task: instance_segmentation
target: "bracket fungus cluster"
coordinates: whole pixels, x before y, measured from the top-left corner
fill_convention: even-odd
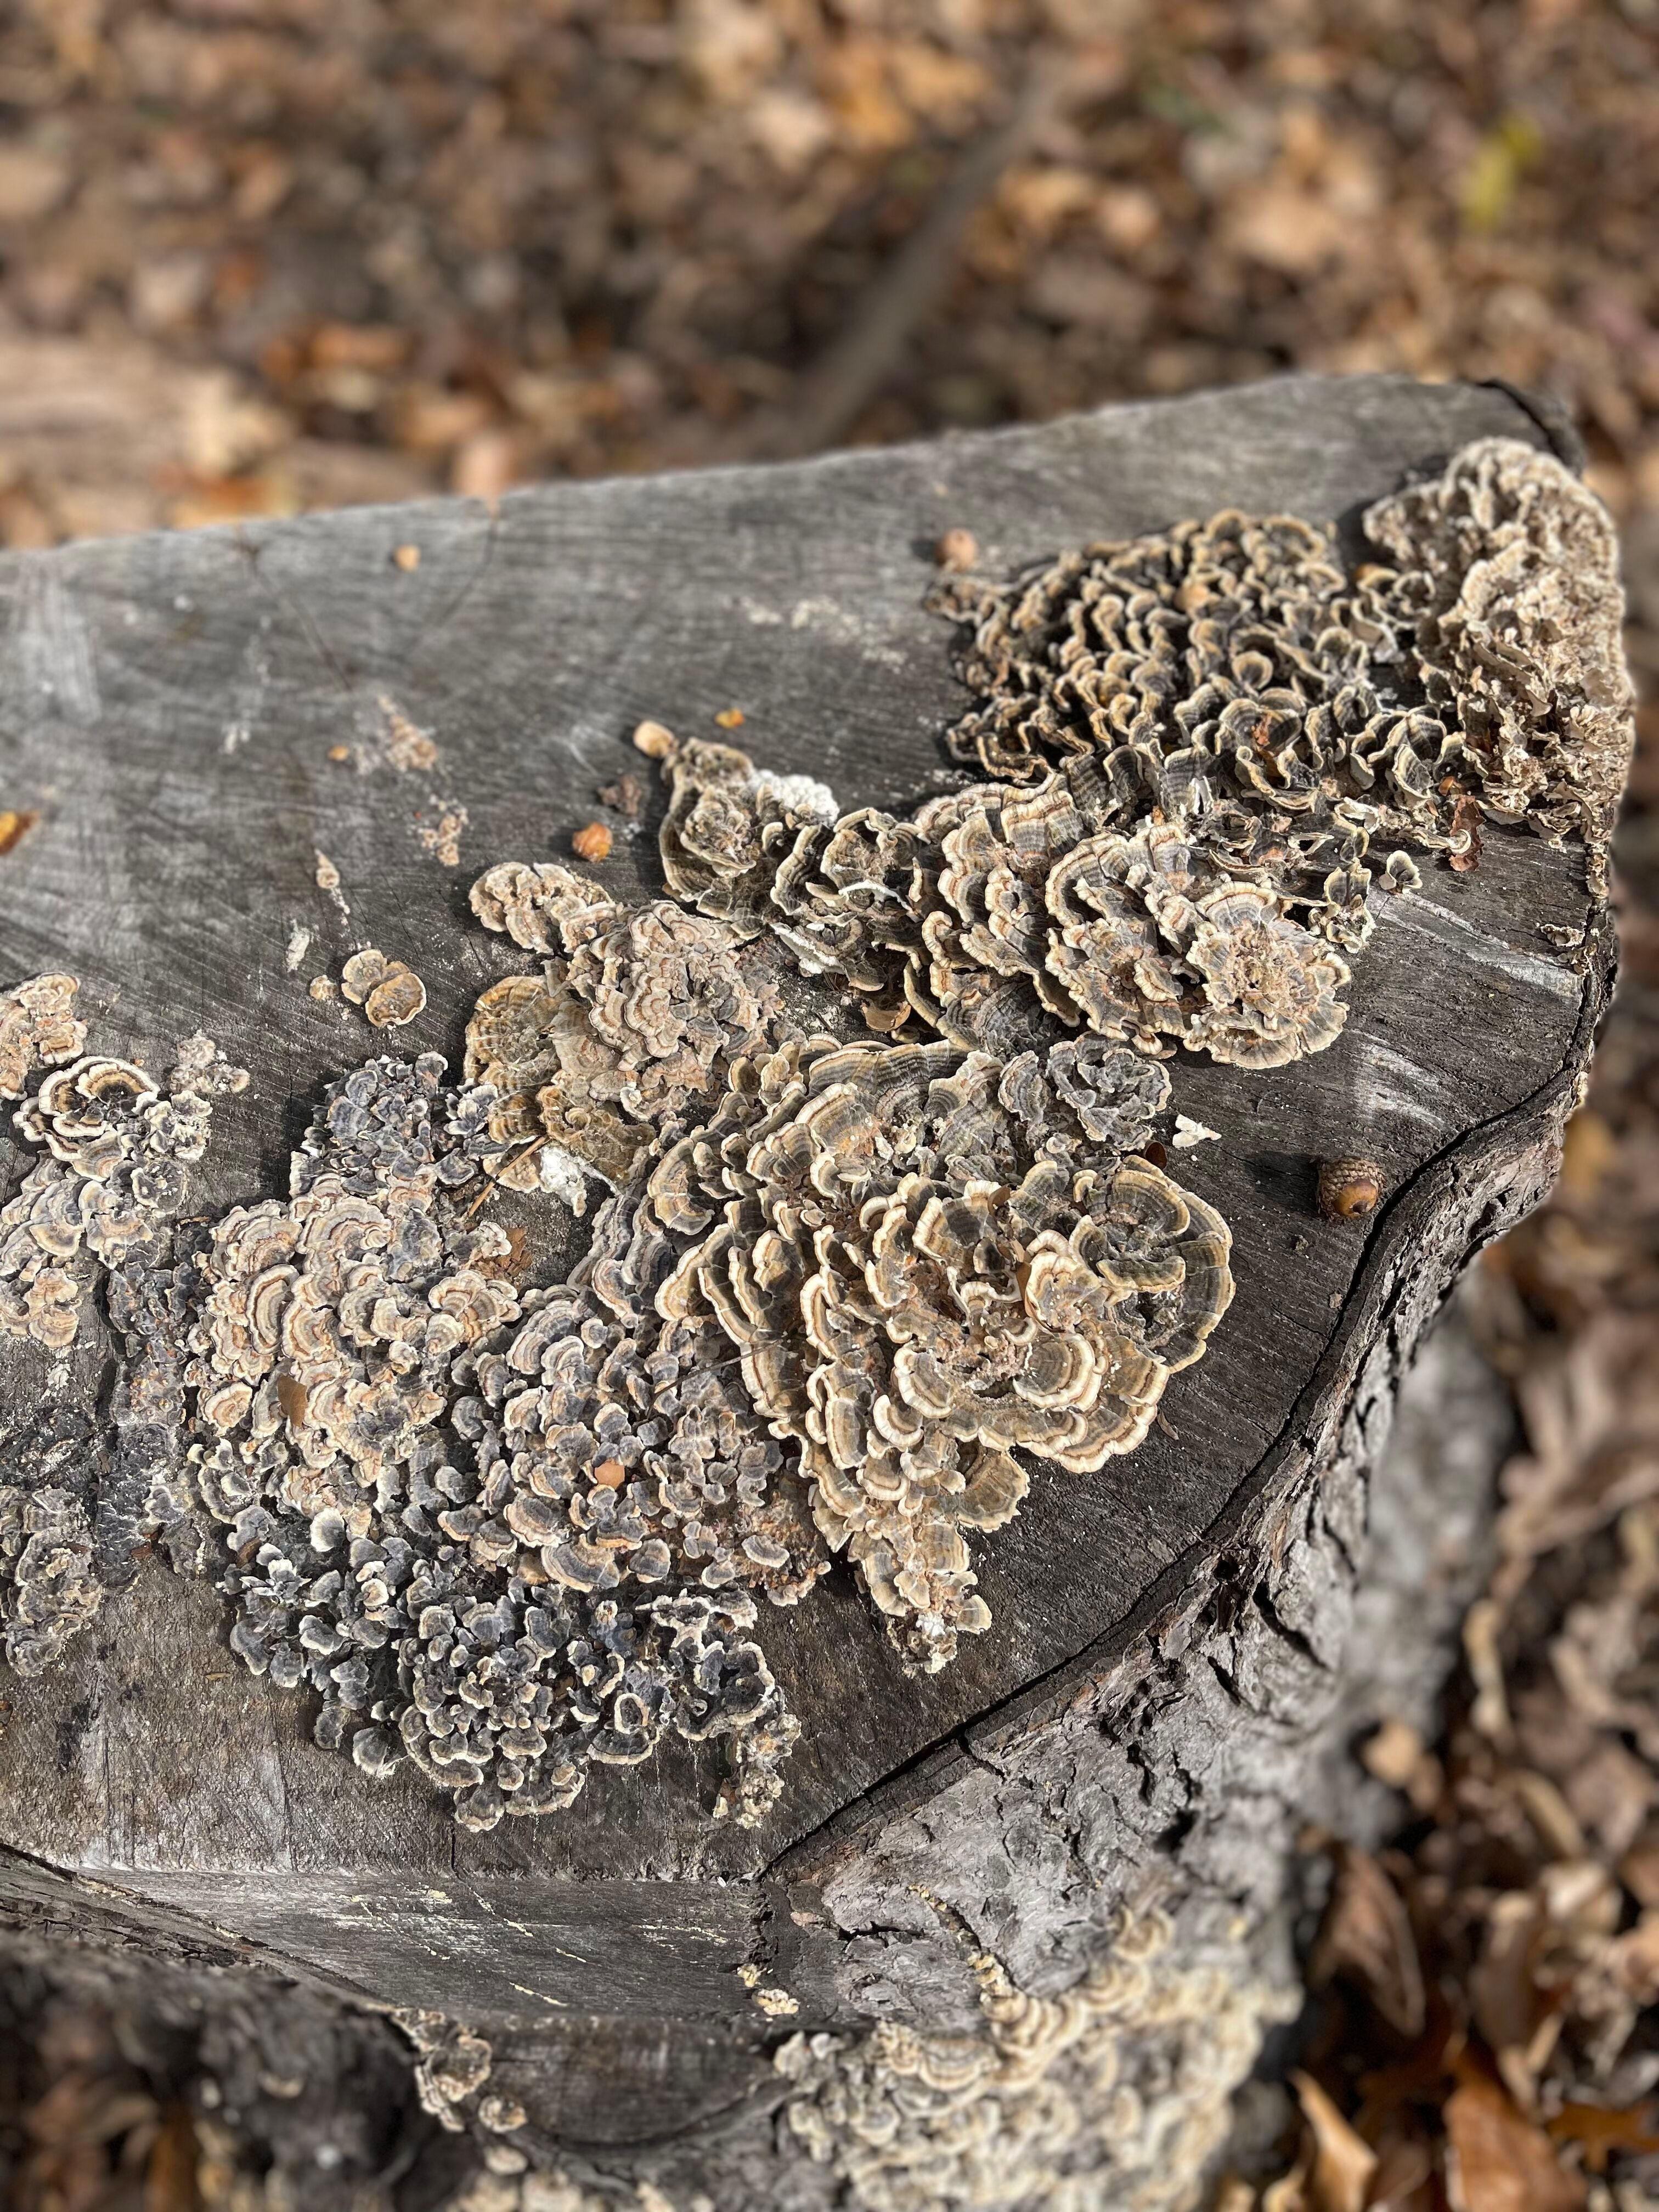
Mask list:
[[[778,2049],[773,2064],[792,2090],[783,2117],[790,2135],[869,2212],[972,2212],[972,2208],[1012,2204],[1070,2212],[1108,2203],[1127,2211],[1194,2202],[1231,2123],[1233,2092],[1259,2049],[1263,2026],[1283,2014],[1283,2002],[1235,1955],[1176,1972],[1165,1959],[1174,1929],[1158,1909],[1121,1916],[1110,1949],[1082,1978],[1054,1996],[1022,1990],[993,1954],[971,1960],[981,2022],[970,2033],[928,2032],[884,2021],[866,2035],[795,2034]]]
[[[629,1764],[647,1757],[668,1727],[690,1738],[742,1734],[746,1759],[731,1802],[744,1811],[754,1765],[788,1743],[779,1698],[759,1648],[743,1638],[754,1607],[720,1564],[719,1503],[740,1520],[778,1451],[740,1436],[714,1376],[672,1345],[640,1348],[583,1282],[520,1294],[503,1273],[510,1241],[496,1222],[469,1218],[490,1139],[489,1091],[447,1087],[441,1058],[375,1060],[334,1086],[294,1162],[290,1200],[234,1210],[216,1225],[199,1261],[204,1288],[187,1369],[202,1438],[192,1449],[202,1503],[228,1529],[234,1649],[281,1686],[309,1685],[323,1696],[317,1735],[377,1774],[405,1753],[457,1796],[457,1817],[473,1827],[569,1803],[592,1761]],[[677,1565],[664,1538],[670,1529],[708,1564],[702,1577]]]
[[[230,1069],[210,1040],[198,1035],[182,1046],[166,1091],[135,1063],[96,1055],[52,1054],[59,1062],[12,1115],[21,1137],[44,1151],[0,1212],[0,1334],[30,1336],[50,1350],[65,1350],[74,1340],[94,1273],[157,1264],[185,1193],[185,1169],[205,1152],[215,1097],[246,1085],[246,1072]],[[84,1026],[76,1020],[52,1033],[84,1041]],[[68,982],[49,976],[20,987],[21,994]]]
[[[1344,568],[1334,527],[1227,513],[1156,536],[1085,549],[1009,586],[952,576],[933,603],[967,627],[960,672],[981,701],[951,732],[951,750],[988,780],[898,817],[868,808],[830,820],[773,784],[730,747],[695,743],[672,758],[662,860],[675,893],[749,931],[769,930],[807,972],[843,977],[879,1034],[910,1027],[997,1052],[1080,1028],[1158,1055],[1181,1046],[1229,1064],[1270,1068],[1326,1048],[1340,1031],[1351,965],[1375,927],[1370,896],[1416,886],[1419,854],[1471,864],[1483,820],[1525,823],[1553,842],[1582,833],[1598,882],[1628,754],[1631,696],[1618,646],[1615,536],[1604,509],[1558,461],[1514,441],[1491,439],[1464,448],[1442,477],[1373,505],[1364,529],[1395,565]]]
[[[1168,1099],[1168,1079],[1121,1049],[1059,1047],[1052,1081],[1034,1053],[1006,1063],[949,1046],[844,1046],[817,1037],[744,1067],[719,1117],[671,1149],[650,1177],[639,1220],[687,1247],[655,1296],[658,1311],[678,1319],[710,1312],[738,1352],[744,1388],[774,1434],[794,1444],[817,1528],[832,1552],[847,1555],[906,1658],[931,1671],[953,1657],[958,1637],[988,1626],[963,1532],[998,1528],[1014,1516],[1029,1484],[1018,1450],[1085,1474],[1142,1441],[1170,1374],[1197,1359],[1231,1296],[1227,1228],[1215,1212],[1134,1152]]]
[[[136,1063],[82,1053],[86,1027],[71,1012],[75,981],[52,975],[22,983],[0,1001],[0,1030],[18,1035],[17,1008],[32,1022],[30,1055],[51,1069],[11,1117],[21,1137],[39,1152],[0,1211],[0,1334],[22,1338],[59,1357],[77,1342],[98,1288],[103,1292],[99,1323],[122,1357],[105,1433],[58,1388],[9,1430],[0,1468],[0,1648],[20,1673],[40,1673],[99,1607],[106,1590],[130,1578],[139,1544],[184,1531],[192,1503],[185,1466],[185,1410],[171,1330],[185,1302],[176,1265],[179,1217],[188,1193],[187,1170],[206,1151],[215,1099],[248,1082],[200,1033],[182,1044],[164,1088]],[[176,1556],[189,1562],[197,1548],[186,1539]]]
[[[498,1093],[491,1125],[504,1150],[495,1172],[512,1188],[567,1187],[580,1210],[584,1170],[615,1185],[626,1181],[659,1133],[681,1123],[691,1103],[717,1097],[736,1059],[761,1042],[780,1003],[763,961],[744,951],[729,929],[665,900],[631,910],[557,864],[501,863],[486,871],[471,889],[472,909],[487,927],[546,957],[540,976],[507,976],[480,994],[467,1030],[465,1069],[468,1080],[488,1084]]]
[[[356,952],[344,962],[339,988],[349,1003],[361,1006],[367,1019],[376,1028],[400,1027],[415,1019],[425,1008],[428,995],[421,978],[402,961],[387,957],[378,947],[370,946]]]
[[[908,1657],[934,1667],[987,1623],[962,1532],[1008,1520],[1026,1486],[1018,1448],[1085,1471],[1140,1440],[1169,1375],[1198,1356],[1231,1290],[1220,1217],[1132,1152],[1167,1101],[1168,1076],[1121,1048],[1062,1046],[1050,1079],[1032,1054],[1007,1066],[946,1046],[888,1048],[764,1036],[728,1066],[717,1096],[623,1085],[612,1102],[642,1148],[631,1180],[603,1206],[571,1281],[521,1292],[505,1277],[508,1238],[471,1206],[501,1139],[490,1086],[447,1087],[441,1060],[374,1061],[335,1085],[295,1159],[291,1197],[226,1214],[198,1253],[199,1315],[189,1337],[198,1494],[228,1531],[234,1649],[277,1683],[320,1692],[319,1737],[380,1773],[404,1753],[457,1795],[457,1817],[473,1826],[570,1802],[591,1765],[644,1760],[666,1732],[732,1740],[725,1810],[751,1821],[771,1803],[795,1729],[751,1630],[757,1598],[793,1606],[845,1549]],[[634,918],[614,914],[576,946],[562,983],[609,1054],[639,1035],[645,1072],[756,1041],[754,1005],[715,962],[695,990],[646,991]]]
[[[331,1084],[292,1162],[288,1194],[185,1224],[183,1169],[204,1146],[212,1097],[244,1079],[193,1038],[164,1089],[131,1062],[88,1056],[70,978],[40,976],[0,998],[0,1085],[38,1159],[0,1210],[0,1330],[63,1352],[99,1282],[120,1370],[106,1432],[65,1407],[0,1434],[0,1608],[13,1661],[41,1665],[159,1535],[179,1565],[211,1565],[234,1607],[233,1648],[274,1682],[320,1696],[317,1735],[377,1776],[406,1756],[450,1792],[470,1826],[569,1804],[592,1765],[644,1761],[668,1734],[726,1743],[732,1768],[717,1809],[745,1822],[765,1814],[797,1729],[754,1633],[759,1601],[790,1607],[847,1559],[908,1667],[936,1669],[989,1624],[969,1542],[1009,1522],[1042,1467],[1083,1478],[1142,1441],[1171,1376],[1200,1358],[1232,1294],[1226,1224],[1151,1157],[1155,1124],[1181,1150],[1212,1133],[1171,1111],[1175,1050],[1265,1068],[1325,1048],[1339,1034],[1376,896],[1416,882],[1414,853],[1472,866],[1484,820],[1583,836],[1597,876],[1629,742],[1606,516],[1556,461],[1491,441],[1364,517],[1389,566],[1345,568],[1332,529],[1231,514],[1070,556],[1011,586],[952,575],[938,604],[969,626],[962,672],[979,698],[951,740],[981,777],[901,816],[838,805],[813,780],[767,775],[734,747],[635,733],[669,786],[659,842],[667,896],[631,908],[561,865],[503,860],[473,884],[473,914],[534,963],[489,984],[472,1009],[459,1084],[439,1056],[374,1059]],[[501,1188],[531,1203],[605,1193],[568,1279],[538,1279],[535,1246],[489,1211]],[[425,1002],[419,977],[370,948],[347,963],[345,991],[381,1027],[410,1020]]]
[[[34,1071],[74,1060],[85,1044],[86,1025],[73,1011],[79,984],[74,977],[52,974],[30,978],[0,995],[0,1097],[14,1100],[21,1097]]]

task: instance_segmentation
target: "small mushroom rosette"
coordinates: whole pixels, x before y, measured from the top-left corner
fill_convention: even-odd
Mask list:
[[[545,957],[540,975],[507,976],[480,994],[467,1030],[465,1076],[495,1090],[490,1123],[502,1151],[491,1170],[509,1187],[530,1189],[556,1176],[582,1207],[582,1173],[615,1186],[628,1180],[659,1133],[717,1095],[732,1060],[761,1042],[780,1002],[763,966],[726,925],[661,899],[632,909],[556,864],[498,863],[474,884],[471,903],[486,927]]]
[[[771,1060],[757,1072],[753,1132],[726,1138],[717,1152],[692,1139],[669,1153],[650,1187],[659,1215],[711,1225],[657,1295],[665,1315],[710,1310],[739,1352],[745,1388],[775,1431],[797,1444],[817,1528],[832,1550],[848,1555],[906,1660],[931,1671],[949,1662],[962,1635],[982,1632],[991,1617],[975,1585],[965,1531],[996,1529],[1012,1518],[1030,1486],[1029,1459],[1086,1474],[1142,1442],[1171,1375],[1198,1359],[1232,1296],[1228,1228],[1216,1211],[1135,1152],[1103,1144],[1032,1054],[1006,1064],[951,1048],[824,1045]],[[1120,1082],[1131,1105],[1119,1133],[1133,1140],[1167,1097],[1167,1079],[1121,1049],[1095,1060],[1085,1107],[1100,1127]]]

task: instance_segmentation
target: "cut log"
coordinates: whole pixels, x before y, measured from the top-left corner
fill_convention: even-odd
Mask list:
[[[1488,823],[1475,868],[1424,863],[1422,887],[1381,900],[1335,1043],[1268,1069],[1181,1057],[1174,1103],[1216,1135],[1170,1167],[1231,1224],[1237,1298],[1202,1359],[1173,1376],[1146,1442],[1091,1474],[1042,1474],[1016,1519],[974,1547],[992,1625],[938,1674],[910,1674],[844,1569],[754,1632],[801,1728],[776,1803],[756,1828],[714,1820],[721,1746],[665,1740],[647,1765],[595,1766],[572,1807],[471,1833],[410,1765],[372,1779],[312,1740],[315,1703],[246,1671],[215,1584],[149,1558],[38,1677],[0,1680],[0,1901],[32,1942],[136,1951],[183,1975],[258,1970],[357,2004],[448,2016],[494,2046],[488,2089],[428,2060],[434,2103],[523,2123],[503,2139],[587,2174],[650,2179],[678,2207],[893,2203],[872,2112],[903,2052],[868,2039],[878,2022],[962,2039],[963,2081],[924,2054],[919,2077],[941,2115],[988,2100],[1006,2203],[1036,2202],[1036,2163],[1098,2174],[1108,2203],[1179,2204],[1220,2138],[1228,2097],[1293,1986],[1282,1921],[1286,1850],[1340,1698],[1371,1470],[1412,1347],[1468,1257],[1547,1190],[1610,983],[1613,937],[1582,846]],[[252,1079],[218,1104],[190,1203],[203,1216],[287,1191],[287,1161],[325,1084],[386,1046],[455,1059],[470,1005],[505,964],[467,912],[466,884],[499,859],[564,860],[644,717],[714,741],[735,727],[763,768],[827,781],[842,805],[906,810],[952,787],[939,735],[963,711],[945,627],[922,608],[941,532],[971,530],[987,574],[1230,507],[1336,522],[1352,553],[1361,510],[1479,438],[1549,442],[1534,416],[1499,390],[1363,379],[1287,382],[916,448],[769,469],[524,490],[488,510],[455,501],[6,558],[0,803],[39,819],[0,860],[0,981],[68,972],[97,1049],[164,1068],[177,1041],[202,1029]],[[107,1389],[109,1340],[88,1329],[64,1357],[0,1334],[0,1480],[39,1484],[38,1407]],[[410,963],[425,982],[425,1009],[382,1039],[307,984],[367,944]],[[1318,1210],[1319,1164],[1362,1155],[1380,1169],[1382,1204],[1358,1225]],[[613,816],[614,852],[590,873],[621,899],[659,894],[655,847]],[[551,1201],[525,1205],[537,1280],[556,1280],[581,1226]],[[1071,2112],[1026,2142],[1028,2086]],[[1042,2006],[1077,1988],[1095,1991],[1063,2030]],[[34,1155],[0,1137],[0,1196]],[[1042,2061],[1009,2071],[1022,2005]]]

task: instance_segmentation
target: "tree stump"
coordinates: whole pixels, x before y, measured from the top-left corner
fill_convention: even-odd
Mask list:
[[[0,1670],[0,1904],[20,1942],[149,1962],[204,1989],[252,1972],[406,2018],[443,2118],[495,2130],[497,2168],[556,2164],[586,2189],[646,2184],[680,2208],[992,2203],[1184,2203],[1222,2136],[1229,2097],[1295,1990],[1285,1928],[1286,1852],[1344,1688],[1370,1476],[1411,1352],[1467,1260],[1547,1190],[1609,987],[1613,933],[1584,841],[1493,819],[1410,884],[1370,891],[1374,921],[1334,1042],[1267,1067],[1179,1054],[1172,1105],[1215,1138],[1167,1155],[1168,1170],[1226,1219],[1237,1294],[1202,1358],[1174,1374],[1144,1442],[1090,1474],[1040,1471],[1017,1517],[972,1546],[990,1624],[938,1672],[911,1671],[843,1565],[753,1631],[800,1730],[759,1826],[714,1819],[723,1747],[666,1735],[642,1765],[593,1765],[570,1808],[469,1832],[441,1789],[407,1762],[372,1778],[313,1740],[317,1702],[243,1666],[215,1576],[173,1571],[150,1542],[130,1579],[116,1515],[92,1563],[110,1592],[38,1674]],[[193,1221],[287,1192],[287,1163],[325,1087],[375,1051],[457,1053],[472,1000],[507,964],[468,911],[467,884],[496,860],[570,861],[570,833],[599,817],[613,850],[586,875],[623,902],[660,894],[656,842],[594,796],[642,763],[627,738],[647,717],[897,816],[969,782],[939,746],[964,706],[945,626],[923,609],[942,532],[971,531],[987,575],[1231,508],[1329,523],[1354,564],[1363,510],[1482,438],[1551,449],[1550,423],[1503,390],[1365,378],[1289,381],[919,447],[759,470],[532,489],[486,507],[450,501],[7,557],[1,802],[31,822],[1,858],[0,981],[70,974],[94,1049],[157,1070],[198,1029],[252,1079],[218,1101],[187,1201]],[[120,1335],[94,1304],[67,1349],[0,1334],[0,1479],[21,1497],[120,1459],[102,1435]],[[425,1006],[384,1038],[308,983],[370,945],[419,973]],[[502,1197],[533,1280],[555,1282],[584,1232],[556,1196]],[[1319,1168],[1365,1161],[1382,1201],[1355,1221],[1320,1210]],[[38,1154],[7,1126],[0,1194],[9,1199]],[[1360,1616],[1410,1637],[1397,1602]]]

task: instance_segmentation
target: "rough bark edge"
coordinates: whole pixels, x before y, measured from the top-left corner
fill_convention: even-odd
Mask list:
[[[1048,1674],[915,1757],[907,1765],[779,1854],[759,1879],[814,1881],[839,1850],[904,1811],[923,1781],[936,1785],[946,1767],[1018,1753],[1085,1700],[1108,1727],[1151,1680],[1158,1650],[1167,1649],[1285,1540],[1291,1492],[1330,1450],[1351,1409],[1361,1373],[1388,1332],[1393,1389],[1463,1263],[1540,1203],[1555,1178],[1565,1123],[1580,1103],[1593,1042],[1605,1019],[1618,961],[1613,919],[1604,912],[1589,925],[1582,957],[1583,991],[1572,1038],[1556,1075],[1507,1112],[1476,1127],[1431,1160],[1384,1204],[1365,1257],[1320,1361],[1276,1439],[1200,1540],[1182,1551],[1123,1621]],[[1500,1188],[1471,1224],[1463,1250],[1430,1296],[1412,1295],[1410,1261],[1428,1231],[1469,1182],[1536,1149],[1540,1116],[1546,1154],[1524,1198],[1506,1203]]]

